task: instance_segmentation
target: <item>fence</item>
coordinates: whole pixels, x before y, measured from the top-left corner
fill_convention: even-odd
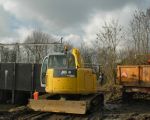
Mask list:
[[[40,84],[40,77],[41,63],[43,58],[48,54],[54,52],[61,51],[63,47],[62,41],[61,43],[43,43],[38,44],[26,43],[6,44],[0,44],[0,101],[6,101],[11,100],[11,103],[16,103],[17,99],[19,102],[21,98],[24,101],[28,101],[28,100],[36,89],[38,91],[41,93],[45,92],[45,88],[42,88]]]
[[[62,51],[63,47],[63,44],[61,43],[35,43],[37,44],[33,43],[17,43],[13,44],[0,44],[0,62],[9,62],[26,63],[41,63],[43,58],[48,54],[53,52]]]

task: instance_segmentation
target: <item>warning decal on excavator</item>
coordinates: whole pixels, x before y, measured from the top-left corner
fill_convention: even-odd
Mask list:
[[[122,72],[121,77],[127,78],[128,76],[126,72]]]

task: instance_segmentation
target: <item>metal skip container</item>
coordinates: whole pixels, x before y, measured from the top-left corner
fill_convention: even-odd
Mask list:
[[[138,92],[143,92],[150,93],[150,65],[121,65],[117,66],[117,81],[116,81],[118,84],[123,86],[124,87],[130,87],[130,89],[140,91]]]

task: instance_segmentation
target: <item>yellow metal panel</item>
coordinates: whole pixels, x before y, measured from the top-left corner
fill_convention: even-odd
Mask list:
[[[96,75],[94,74],[92,74],[92,70],[91,69],[83,68],[79,68],[77,74],[77,89],[78,93],[88,93],[86,94],[91,93],[97,92],[96,91]]]
[[[76,93],[77,87],[76,82],[77,82],[75,77],[53,77],[53,69],[48,69],[47,71],[46,86],[46,92],[51,93],[74,93],[72,94]]]
[[[90,75],[86,74],[85,77],[85,88],[90,90],[93,84],[91,80],[92,77]]]
[[[95,92],[99,89],[96,87],[99,87],[99,83],[97,83],[97,77],[95,73],[93,76],[93,87],[95,88],[93,88]]]
[[[77,89],[78,93],[84,92],[85,90],[85,79],[84,76],[85,78],[84,73],[84,69],[80,68],[77,70]]]
[[[53,76],[53,69],[48,69],[46,75],[46,92],[51,93],[52,93],[52,89],[53,91],[52,87],[53,89],[53,80],[52,82],[53,78],[52,80]]]
[[[94,80],[93,82],[93,75],[89,73],[91,72],[87,71],[85,73],[85,86],[87,90],[92,90],[94,85],[93,84]]]
[[[70,77],[61,77],[57,78],[58,77],[54,78],[53,79],[53,92],[56,93],[56,92],[59,93],[65,93],[63,92],[68,93],[76,93],[77,87],[76,86],[77,82],[76,84],[76,78]]]
[[[74,94],[78,93],[79,94],[83,94],[81,93],[87,94],[96,92],[96,86],[97,88],[96,83],[97,83],[96,80],[96,75],[94,74],[92,74],[92,70],[91,69],[83,68],[78,68],[77,71],[77,78],[75,77],[53,77],[53,69],[48,69],[47,72],[46,88],[46,92],[51,93],[58,93],[62,94],[60,93],[68,94],[66,93]]]

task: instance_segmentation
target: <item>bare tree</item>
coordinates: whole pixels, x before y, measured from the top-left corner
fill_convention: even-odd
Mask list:
[[[80,47],[79,48],[80,51],[83,59],[84,63],[92,64],[92,58],[93,54],[92,53],[92,49],[85,44],[86,43],[81,43]]]
[[[66,46],[68,50],[70,50],[75,46],[70,42],[72,41],[65,41],[63,42],[64,46]]]
[[[123,29],[122,31],[123,27],[118,23],[118,20],[112,20],[112,21],[108,23],[109,22],[105,22],[104,26],[102,26],[102,28],[99,32],[98,31],[97,38],[96,44],[98,45],[98,49],[97,53],[99,54],[98,56],[99,60],[104,67],[104,71],[107,77],[108,82],[112,81],[113,80],[114,80],[116,64],[117,62],[117,48],[121,40],[123,40],[124,36],[123,33]]]
[[[34,59],[36,60],[33,60],[37,63],[40,63],[43,57],[45,57],[47,55],[50,48],[50,46],[44,45],[46,46],[41,45],[43,46],[35,46],[37,45],[33,46],[30,46],[26,45],[26,51],[28,55],[28,56],[32,56],[32,58],[31,58],[32,60],[34,55]],[[30,35],[26,38],[25,43],[47,43],[56,42],[56,40],[49,35],[43,32],[36,30],[34,31],[33,31],[31,35]],[[53,47],[52,49],[54,49]]]
[[[136,61],[137,59],[137,64],[142,64],[147,59],[146,55],[148,55],[150,51],[150,47],[149,49],[150,43],[150,16],[148,10],[147,10],[146,14],[144,11],[136,10],[133,15],[133,18],[130,23],[131,33],[132,37],[131,42],[132,42],[134,46],[132,47],[135,53],[135,57],[137,58]]]
[[[134,16],[133,14],[133,18],[130,24],[131,27],[132,39],[134,43],[134,48],[135,50],[138,54],[143,53],[147,54],[149,50],[149,43],[150,45],[149,41],[150,25],[149,21],[150,23],[149,15],[145,13],[142,11],[135,11]]]
[[[116,53],[116,49],[120,41],[123,37],[122,33],[121,35],[122,30],[122,26],[120,24],[119,26],[118,20],[113,20],[109,23],[105,22],[104,26],[102,26],[102,28],[98,34],[97,33],[97,38],[98,42],[103,46],[101,47],[110,48],[114,54]]]

